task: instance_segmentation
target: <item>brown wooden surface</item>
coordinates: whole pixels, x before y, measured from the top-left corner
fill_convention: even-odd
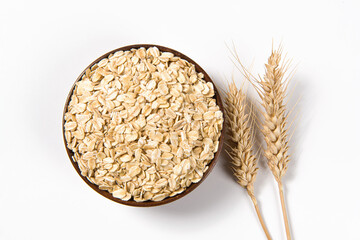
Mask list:
[[[204,75],[204,80],[207,82],[212,82],[214,85],[214,89],[216,101],[219,106],[221,110],[224,114],[222,102],[218,91],[215,85],[208,75],[198,64],[188,57],[181,53],[172,49],[165,47],[156,45],[148,44],[136,44],[122,47],[111,51],[103,55],[91,63],[79,76],[71,88],[64,107],[62,124],[63,138],[66,150],[69,157],[70,161],[77,172],[82,179],[94,190],[98,193],[105,197],[118,203],[119,203],[131,206],[142,207],[148,207],[161,205],[172,202],[188,194],[204,181],[215,165],[222,148],[223,142],[224,133],[225,125],[223,127],[219,141],[219,145],[218,150],[215,154],[214,159],[210,162],[208,170],[204,174],[201,180],[197,183],[193,183],[183,192],[177,195],[172,197],[168,197],[161,201],[156,202],[154,201],[137,202],[133,200],[125,201],[113,197],[112,194],[105,190],[100,190],[98,186],[90,182],[86,177],[82,176],[79,168],[77,163],[72,160],[74,153],[67,147],[67,143],[65,137],[65,131],[64,126],[65,122],[64,117],[74,89],[75,85],[82,77],[86,70],[102,59],[108,57],[109,55],[121,50],[126,51],[134,48],[137,49],[142,47],[146,48],[152,47],[156,47],[162,52],[170,52],[179,57],[186,60],[195,65],[196,72],[202,72]]]

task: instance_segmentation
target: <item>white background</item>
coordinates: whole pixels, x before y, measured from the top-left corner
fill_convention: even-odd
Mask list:
[[[64,148],[61,129],[62,112],[66,97],[75,79],[88,64],[101,55],[115,48],[136,43],[150,43],[162,45],[178,50],[199,63],[209,74],[220,88],[226,87],[225,77],[230,78],[235,69],[230,59],[230,52],[226,46],[234,43],[241,58],[247,66],[251,65],[254,73],[263,74],[265,62],[270,53],[273,40],[275,46],[282,42],[284,49],[297,67],[294,83],[295,89],[289,102],[290,109],[301,95],[302,97],[294,112],[298,114],[296,132],[291,141],[292,162],[284,179],[286,199],[293,239],[360,239],[359,141],[360,39],[359,1],[318,1],[312,0],[288,1],[93,1],[0,1],[0,78],[1,82],[0,113],[0,239],[157,239],[265,239],[251,202],[244,190],[236,183],[227,170],[224,153],[211,174],[194,192],[182,199],[168,205],[145,209],[124,206],[103,198],[82,181],[71,165]],[[274,239],[285,239],[283,224],[276,183],[262,158],[255,189],[266,223]],[[250,91],[251,97],[258,97]],[[242,78],[236,77],[239,84]]]

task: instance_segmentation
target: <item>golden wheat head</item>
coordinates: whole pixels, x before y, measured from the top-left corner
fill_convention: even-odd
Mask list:
[[[246,112],[249,110],[246,103],[246,96],[240,88],[239,91],[233,81],[229,86],[225,101],[225,112],[227,119],[228,134],[232,143],[229,146],[229,150],[227,151],[231,159],[232,169],[235,176],[239,184],[252,192],[253,184],[256,178],[258,168],[256,166],[257,161],[255,157],[252,153],[253,141],[250,126],[250,115]]]
[[[286,64],[281,64],[281,49],[272,52],[266,65],[266,72],[264,77],[257,82],[261,88],[258,92],[265,110],[262,114],[264,118],[262,126],[264,126],[262,130],[267,146],[265,152],[265,156],[268,160],[268,165],[277,181],[286,173],[288,161],[289,162],[287,134],[287,117],[285,109],[284,99],[286,95],[287,79],[284,79],[284,75],[286,71]]]

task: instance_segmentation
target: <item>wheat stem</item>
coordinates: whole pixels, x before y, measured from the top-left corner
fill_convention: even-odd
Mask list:
[[[248,188],[247,190],[248,194],[250,197],[253,203],[259,220],[265,234],[268,240],[271,240],[271,237],[267,228],[260,212],[258,204],[255,196],[252,190]]]
[[[278,181],[278,185],[279,189],[280,198],[282,209],[283,216],[286,232],[287,239],[289,240],[291,239],[290,230],[287,214],[285,202],[284,197],[283,189],[283,185],[281,181],[282,180]]]

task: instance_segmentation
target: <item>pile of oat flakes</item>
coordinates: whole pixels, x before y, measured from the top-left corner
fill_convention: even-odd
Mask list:
[[[73,160],[77,162],[83,176],[103,190],[107,190],[115,197],[126,201],[132,199],[138,202],[147,201],[160,201],[167,197],[176,195],[182,192],[193,183],[199,182],[218,149],[220,136],[223,125],[223,115],[214,97],[214,87],[212,83],[203,81],[203,73],[196,73],[194,65],[168,52],[161,52],[155,47],[146,49],[142,48],[116,52],[88,69],[81,80],[77,82],[65,115],[65,135],[68,148],[74,152]]]

